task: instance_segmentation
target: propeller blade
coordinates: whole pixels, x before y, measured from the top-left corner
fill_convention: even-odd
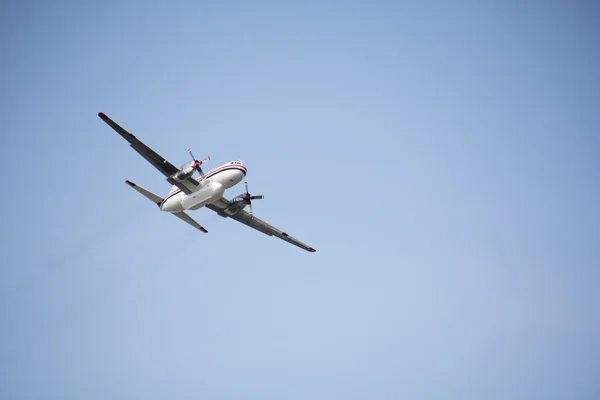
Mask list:
[[[196,160],[193,154],[191,149],[188,149],[188,153],[195,162]]]
[[[251,203],[248,203],[248,207],[249,211],[248,211],[251,216],[253,213],[252,207]]]
[[[206,158],[201,161],[200,160],[200,164],[203,164],[209,161],[210,161],[210,156],[207,156]]]
[[[246,193],[249,193],[248,189],[248,185],[246,181],[245,184]]]
[[[257,195],[255,196],[251,196],[250,198],[251,200],[260,199],[264,199],[264,195]]]

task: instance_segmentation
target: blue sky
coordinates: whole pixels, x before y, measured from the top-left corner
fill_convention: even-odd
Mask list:
[[[3,41],[0,151],[5,191],[0,201],[2,235],[0,277],[0,399],[200,398],[223,399],[393,399],[596,399],[600,396],[599,241],[600,62],[598,7],[591,2],[228,2],[86,2],[4,2],[0,16]],[[203,210],[191,214],[210,231],[206,236],[164,213],[124,184],[126,178],[160,194],[170,190],[163,177],[96,116],[102,110],[176,165],[187,161],[190,147],[197,157],[212,156],[207,169],[238,158],[246,162],[251,191],[267,195],[253,207],[258,216],[318,249],[314,255]],[[231,198],[244,190],[241,186],[227,192]]]

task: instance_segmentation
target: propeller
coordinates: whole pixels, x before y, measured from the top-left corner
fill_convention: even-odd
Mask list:
[[[248,205],[249,209],[249,213],[251,216],[253,212],[252,209],[251,200],[261,199],[265,199],[263,195],[256,195],[254,196],[249,193],[247,181],[245,183],[246,192],[243,198],[243,201]]]
[[[193,166],[199,173],[202,178],[204,178],[204,174],[200,166],[210,160],[210,157],[208,156],[204,159],[201,161],[197,160],[194,156],[191,149],[188,149],[188,152],[194,162]]]

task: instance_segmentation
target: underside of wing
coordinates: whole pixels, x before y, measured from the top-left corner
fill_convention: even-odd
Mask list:
[[[186,194],[190,194],[195,191],[196,191],[199,185],[198,181],[190,177],[180,182],[170,177],[166,180],[173,185],[177,186],[180,190]]]
[[[242,210],[237,212],[233,215],[229,215],[225,212],[231,204],[228,200],[222,198],[219,200],[206,206],[208,208],[216,212],[223,217],[228,217],[233,219],[270,236],[275,236],[287,242],[310,252],[315,252],[315,249],[296,239],[290,236],[286,233],[278,229],[256,217]]]
[[[188,194],[192,193],[199,184],[196,180],[190,177],[182,181],[177,181],[171,177],[180,171],[180,170],[138,139],[103,113],[101,111],[98,116],[125,139],[129,142],[131,147],[157,169],[164,175],[167,177],[167,181],[181,189],[184,193]]]

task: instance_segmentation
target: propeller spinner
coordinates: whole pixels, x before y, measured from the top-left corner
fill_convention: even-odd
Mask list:
[[[253,211],[252,210],[251,200],[260,199],[264,199],[264,195],[256,195],[254,196],[249,193],[247,181],[245,183],[246,192],[243,198],[243,200],[248,206],[249,210],[249,214],[252,215]]]
[[[194,162],[193,166],[199,173],[202,178],[204,178],[204,174],[200,166],[210,160],[210,157],[208,156],[204,159],[201,161],[197,160],[194,156],[191,149],[188,149],[188,152]]]

